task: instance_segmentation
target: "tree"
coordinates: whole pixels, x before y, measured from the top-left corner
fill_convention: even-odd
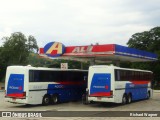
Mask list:
[[[153,71],[154,73],[154,80],[160,83],[160,75],[159,77],[160,71],[160,46],[159,48],[160,42],[160,27],[154,27],[156,28],[152,28],[151,30],[140,33],[136,33],[129,39],[128,44],[127,42],[128,47],[135,48],[142,50],[144,50],[155,53],[158,55],[158,60],[154,62],[144,63],[132,63],[131,66],[133,68],[147,69]]]
[[[127,44],[128,44],[129,47],[135,48],[143,50],[149,49],[148,48],[150,44],[150,42],[154,42],[152,41],[150,41],[150,33],[147,31],[141,33],[137,33],[133,35],[132,36],[129,40]]]
[[[2,53],[6,62],[7,62],[7,65],[20,64],[25,64],[28,62],[26,61],[29,54],[28,49],[28,47],[26,43],[27,43],[27,39],[24,34],[20,33],[21,32],[17,32],[10,35],[12,36],[9,37],[5,37],[1,40],[4,40],[4,43],[2,47]]]
[[[148,51],[158,53],[156,54],[160,55],[159,53],[160,49],[159,45],[160,43],[160,27],[156,27],[150,30],[151,31],[146,31],[141,33],[137,33],[133,35],[132,36],[129,40],[127,44],[128,46],[132,48],[136,48],[142,50],[146,50]]]
[[[28,38],[28,48],[30,52],[34,52],[35,49],[37,53],[39,49],[39,48],[37,44],[37,42],[35,38],[33,38],[35,37],[30,35]]]
[[[14,32],[16,33],[12,33],[10,37],[3,37],[2,40],[4,41],[2,46],[0,48],[0,77],[4,76],[4,71],[6,70],[7,66],[12,65],[27,65],[28,63],[29,53],[31,52],[38,51],[38,46],[36,40],[33,36],[29,36],[27,40],[27,38],[23,33],[19,32]]]
[[[6,64],[5,66],[5,60],[3,59],[4,57],[2,54],[2,47],[0,47],[0,81],[4,81],[5,70],[6,68],[5,69]]]

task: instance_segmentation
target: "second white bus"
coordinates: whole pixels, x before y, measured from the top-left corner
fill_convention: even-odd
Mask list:
[[[121,67],[102,65],[95,65],[97,66],[92,66],[89,68],[88,83],[87,92],[87,96],[88,102],[93,102],[91,101],[98,102],[107,102],[120,103],[127,104],[125,103],[130,103],[133,101],[137,100],[150,98],[152,95],[152,90],[151,86],[152,76],[153,73],[150,71],[134,69],[120,68]]]

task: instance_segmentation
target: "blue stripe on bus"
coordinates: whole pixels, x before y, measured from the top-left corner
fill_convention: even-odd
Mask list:
[[[52,94],[57,94],[59,98],[58,98],[60,102],[62,102],[74,100],[81,100],[82,96],[85,92],[85,88],[86,89],[84,85],[70,85],[54,84],[50,84],[48,85],[47,94],[54,95]]]
[[[148,84],[138,84],[126,83],[125,89],[125,93],[129,94],[130,92],[132,95],[132,100],[136,100],[145,99],[147,97],[148,89]]]

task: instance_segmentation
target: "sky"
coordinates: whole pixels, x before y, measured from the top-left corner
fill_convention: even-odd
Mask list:
[[[2,37],[10,36],[14,32],[21,32],[27,36],[32,35],[36,38],[39,47],[43,47],[49,42],[55,41],[63,43],[66,46],[74,46],[96,44],[96,43],[103,44],[117,44],[126,46],[129,39],[134,34],[138,32],[148,31],[152,28],[160,25],[160,0],[0,0],[0,39],[4,38]],[[0,47],[4,42],[0,40]]]

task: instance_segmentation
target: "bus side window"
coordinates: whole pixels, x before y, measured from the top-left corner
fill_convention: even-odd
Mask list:
[[[30,70],[29,73],[29,82],[38,82],[39,80],[39,71],[34,70]]]
[[[84,81],[87,81],[87,76],[84,76]]]
[[[29,82],[33,82],[34,80],[34,72],[30,70],[29,73]]]
[[[116,81],[120,81],[120,70],[115,70],[115,79]]]
[[[40,78],[39,77],[39,71],[33,71],[34,77],[34,82],[39,82]]]

